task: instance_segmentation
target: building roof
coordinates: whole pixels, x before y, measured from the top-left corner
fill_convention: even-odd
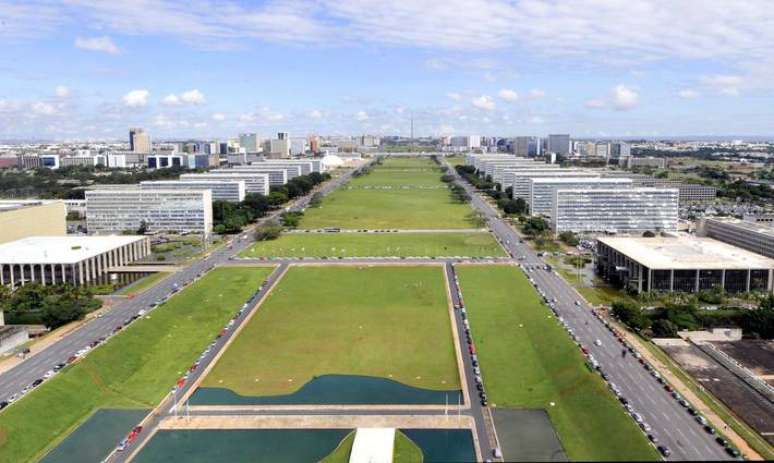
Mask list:
[[[608,246],[651,269],[774,269],[774,260],[710,238],[681,236],[679,237],[655,237],[651,238],[637,237],[599,237],[598,241]]]
[[[0,212],[5,212],[19,209],[24,208],[38,206],[48,204],[55,201],[37,200],[0,200]]]
[[[631,183],[631,178],[615,178],[593,177],[539,177],[530,179],[531,182],[538,183],[614,183]]]
[[[732,218],[707,218],[707,220],[714,221],[726,224],[729,224],[753,233],[774,237],[774,228],[766,224],[748,221]]]
[[[73,264],[109,251],[118,247],[146,239],[142,236],[114,235],[116,236],[34,236],[6,243],[0,244],[0,264]]]

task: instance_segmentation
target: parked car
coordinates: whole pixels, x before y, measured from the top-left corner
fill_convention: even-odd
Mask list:
[[[661,446],[657,446],[657,450],[665,457],[669,457],[671,454],[671,452],[667,447],[663,446],[659,445]]]

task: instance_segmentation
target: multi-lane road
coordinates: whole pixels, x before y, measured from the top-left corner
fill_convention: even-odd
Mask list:
[[[500,217],[499,213],[477,193],[472,186],[457,176],[471,197],[471,205],[486,216],[490,229],[512,257],[525,257],[520,261],[524,266],[537,269],[528,274],[549,299],[556,298],[557,312],[574,332],[579,342],[589,349],[614,384],[620,389],[621,393],[652,428],[652,434],[671,451],[671,460],[708,460],[729,459],[723,448],[714,441],[714,437],[705,432],[700,424],[677,402],[666,391],[632,355],[622,356],[622,346],[611,332],[593,314],[591,308],[570,284],[554,272],[545,270],[546,263],[530,248],[521,242],[522,237]],[[456,175],[456,171],[449,165],[451,173]],[[600,345],[594,344],[598,340]]]
[[[230,258],[253,244],[253,233],[247,232],[234,238],[230,244],[223,246],[200,258],[134,297],[118,303],[103,316],[93,319],[66,336],[26,359],[0,375],[0,401],[4,401],[13,395],[18,393],[37,379],[41,378],[56,365],[62,363],[96,340],[110,335],[116,327],[121,325],[141,310],[148,310],[152,306],[193,281],[217,265],[228,262]],[[309,194],[293,202],[287,209],[300,210],[307,206],[314,193],[327,194],[346,182],[352,176],[353,170],[345,173],[323,184]],[[262,222],[276,217],[283,211],[276,211],[261,220]]]

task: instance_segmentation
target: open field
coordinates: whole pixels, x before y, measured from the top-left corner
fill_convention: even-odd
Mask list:
[[[458,266],[458,272],[490,401],[498,407],[523,408],[545,408],[570,460],[656,460],[658,456],[633,421],[625,413],[598,375],[589,371],[580,352],[551,314],[540,302],[536,293],[522,273],[514,266]]]
[[[333,256],[356,257],[409,256],[463,256],[472,257],[495,256],[505,256],[504,251],[489,232],[461,232],[459,233],[298,233],[283,234],[279,239],[257,243],[240,255],[244,257],[312,257]]]
[[[320,207],[308,209],[300,227],[306,229],[333,227],[356,229],[404,229],[469,228],[471,224],[466,217],[471,210],[468,205],[454,202],[447,188],[440,180],[442,173],[436,164],[428,159],[409,158],[399,159],[391,158],[374,167],[371,173],[354,179],[347,185],[325,197]]]
[[[181,374],[198,356],[220,329],[272,270],[268,267],[215,268],[201,280],[187,288],[144,318],[138,320],[80,361],[68,367],[34,391],[0,414],[0,461],[21,462],[38,459],[46,449],[53,447],[98,408],[151,408],[159,402]]]
[[[227,388],[244,396],[291,394],[316,376],[330,374],[359,375],[389,378],[410,386],[434,390],[458,390],[460,386],[448,312],[447,299],[441,266],[423,267],[396,266],[390,267],[292,267],[283,279],[225,352],[203,383],[202,387]]]

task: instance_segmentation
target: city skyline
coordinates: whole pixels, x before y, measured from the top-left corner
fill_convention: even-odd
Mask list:
[[[283,0],[258,4],[242,2],[197,2],[180,11],[166,1],[90,3],[86,2],[0,2],[0,49],[6,58],[0,78],[0,139],[125,139],[126,127],[144,127],[157,139],[196,137],[234,137],[241,132],[255,132],[264,137],[286,130],[296,137],[310,133],[410,135],[412,114],[416,137],[466,133],[509,136],[566,132],[578,137],[771,136],[774,34],[767,27],[774,15],[764,2],[677,2],[664,11],[651,1],[496,2],[470,1],[379,4],[375,1],[352,4]]]

